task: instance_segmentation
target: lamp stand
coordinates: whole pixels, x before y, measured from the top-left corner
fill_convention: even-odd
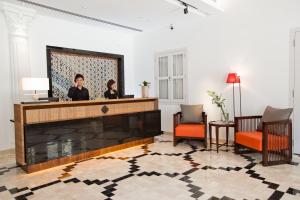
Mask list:
[[[242,104],[241,91],[241,85],[239,82],[239,91],[240,105],[240,116],[242,116]]]
[[[32,97],[32,98],[34,101],[38,101],[39,97],[39,94],[37,94],[36,89]]]
[[[235,112],[235,95],[234,82],[233,84],[233,109],[234,119],[236,115]]]

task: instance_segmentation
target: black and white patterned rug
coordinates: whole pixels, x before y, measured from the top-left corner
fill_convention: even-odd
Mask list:
[[[188,141],[180,143],[174,148],[170,135],[166,134],[156,138],[155,144],[136,147],[81,161],[31,174],[27,174],[18,167],[4,163],[0,165],[0,199],[73,199],[138,200],[166,200],[224,199],[300,199],[300,156],[294,155],[294,163],[290,165],[282,165],[267,167],[261,166],[260,154],[235,155],[231,147],[227,150],[225,146],[218,154],[215,150],[204,150],[202,143],[197,141]]]

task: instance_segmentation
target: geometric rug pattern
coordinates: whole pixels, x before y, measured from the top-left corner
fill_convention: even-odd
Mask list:
[[[218,154],[215,150],[204,149],[202,143],[197,141],[185,141],[173,147],[171,134],[164,134],[155,138],[155,143],[131,148],[82,161],[76,162],[31,174],[27,174],[14,164],[14,156],[6,157],[0,156],[0,199],[52,199],[61,199],[68,200],[74,199],[125,200],[189,200],[207,199],[211,200],[220,199],[224,200],[237,199],[268,199],[272,200],[283,199],[300,199],[300,157],[296,155],[293,158],[293,163],[268,167],[264,167],[260,164],[261,160],[260,154],[251,154],[237,155],[233,153],[233,148],[222,147]]]

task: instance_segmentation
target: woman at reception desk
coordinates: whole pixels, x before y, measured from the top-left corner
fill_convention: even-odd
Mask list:
[[[138,145],[153,143],[154,137],[161,134],[161,113],[158,107],[158,98],[133,98],[131,99],[109,99],[82,101],[55,102],[51,103],[27,104],[14,104],[16,159],[17,164],[28,173],[30,173],[57,166],[90,158],[114,151],[119,150]]]
[[[107,88],[108,88],[106,92],[105,90],[104,97],[107,99],[117,99],[119,97],[118,92],[116,87],[116,83],[115,81],[111,79],[112,80],[109,80],[107,84]]]
[[[75,78],[74,79],[75,86],[71,87],[68,92],[68,97],[72,99],[72,101],[89,100],[89,92],[87,88],[83,87],[84,83],[84,76],[81,74],[76,74]]]

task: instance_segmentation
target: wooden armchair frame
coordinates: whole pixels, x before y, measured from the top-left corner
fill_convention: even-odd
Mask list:
[[[268,122],[262,122],[262,151],[258,151],[257,149],[251,149],[241,144],[236,144],[236,136],[238,132],[256,132],[259,124],[262,119],[262,116],[245,116],[243,117],[235,117],[235,153],[241,154],[242,153],[247,153],[255,151],[262,153],[262,164],[265,166],[274,165],[278,164],[291,163],[292,159],[292,124],[291,120],[276,121]]]
[[[181,124],[182,112],[178,112],[173,115],[173,145],[176,146],[177,142],[181,139],[200,139],[204,140],[204,145],[206,149],[207,147],[207,116],[205,112],[202,112],[202,114],[203,122],[199,123],[193,123],[195,124],[204,125],[204,138],[196,137],[178,136],[176,136],[176,127]]]

